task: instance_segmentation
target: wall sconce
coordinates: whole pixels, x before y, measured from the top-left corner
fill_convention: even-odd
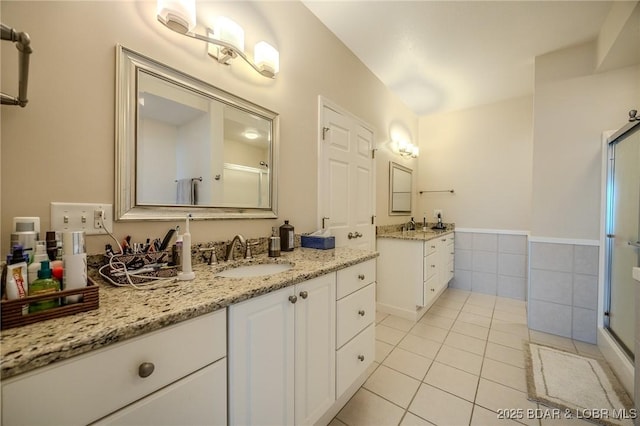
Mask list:
[[[240,57],[249,64],[252,68],[265,77],[274,78],[279,71],[279,53],[274,47],[263,41],[256,44],[254,50],[254,57],[252,61],[244,52],[244,31],[241,26],[230,19],[225,17],[220,17],[216,20],[214,30],[207,29],[207,37],[193,32],[196,25],[196,13],[195,0],[157,0],[157,19],[168,28],[180,34],[209,43],[209,55],[215,58],[220,63],[229,65],[231,60]]]
[[[398,152],[402,157],[406,157],[417,158],[419,154],[419,148],[411,143],[405,140],[401,140],[397,142]]]

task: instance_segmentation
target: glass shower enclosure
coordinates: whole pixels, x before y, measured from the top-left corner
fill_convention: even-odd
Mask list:
[[[604,325],[633,361],[634,358],[635,330],[635,282],[632,276],[632,268],[640,265],[640,121],[632,121],[610,137],[608,141],[607,202],[606,216],[605,299]]]

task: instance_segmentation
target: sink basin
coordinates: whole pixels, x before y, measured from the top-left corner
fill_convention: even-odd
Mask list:
[[[293,264],[281,263],[266,263],[264,264],[255,264],[239,266],[237,267],[224,270],[216,274],[216,276],[230,278],[241,278],[263,276],[271,275],[283,272],[292,268]]]

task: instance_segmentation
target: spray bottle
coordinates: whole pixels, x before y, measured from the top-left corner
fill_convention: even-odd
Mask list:
[[[177,280],[192,280],[195,278],[195,274],[192,270],[191,253],[191,235],[189,229],[189,219],[192,214],[188,214],[186,219],[185,230],[184,234],[182,234],[182,272],[178,273]]]

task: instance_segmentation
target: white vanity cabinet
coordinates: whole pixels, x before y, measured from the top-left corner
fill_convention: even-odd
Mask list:
[[[335,401],[335,325],[336,273],[331,273],[317,278],[233,305],[229,309],[229,424],[240,425],[264,424],[291,425],[313,424]]]
[[[454,258],[454,233],[449,233],[426,240],[411,238],[377,238],[377,248],[380,254],[378,262],[377,306],[379,310],[415,321],[420,318],[446,288],[449,282],[453,278]]]
[[[157,425],[162,424],[223,425],[227,424],[226,399],[226,309],[218,311],[189,320],[119,343],[5,380],[2,384],[2,425],[73,425],[93,423],[105,424]]]

